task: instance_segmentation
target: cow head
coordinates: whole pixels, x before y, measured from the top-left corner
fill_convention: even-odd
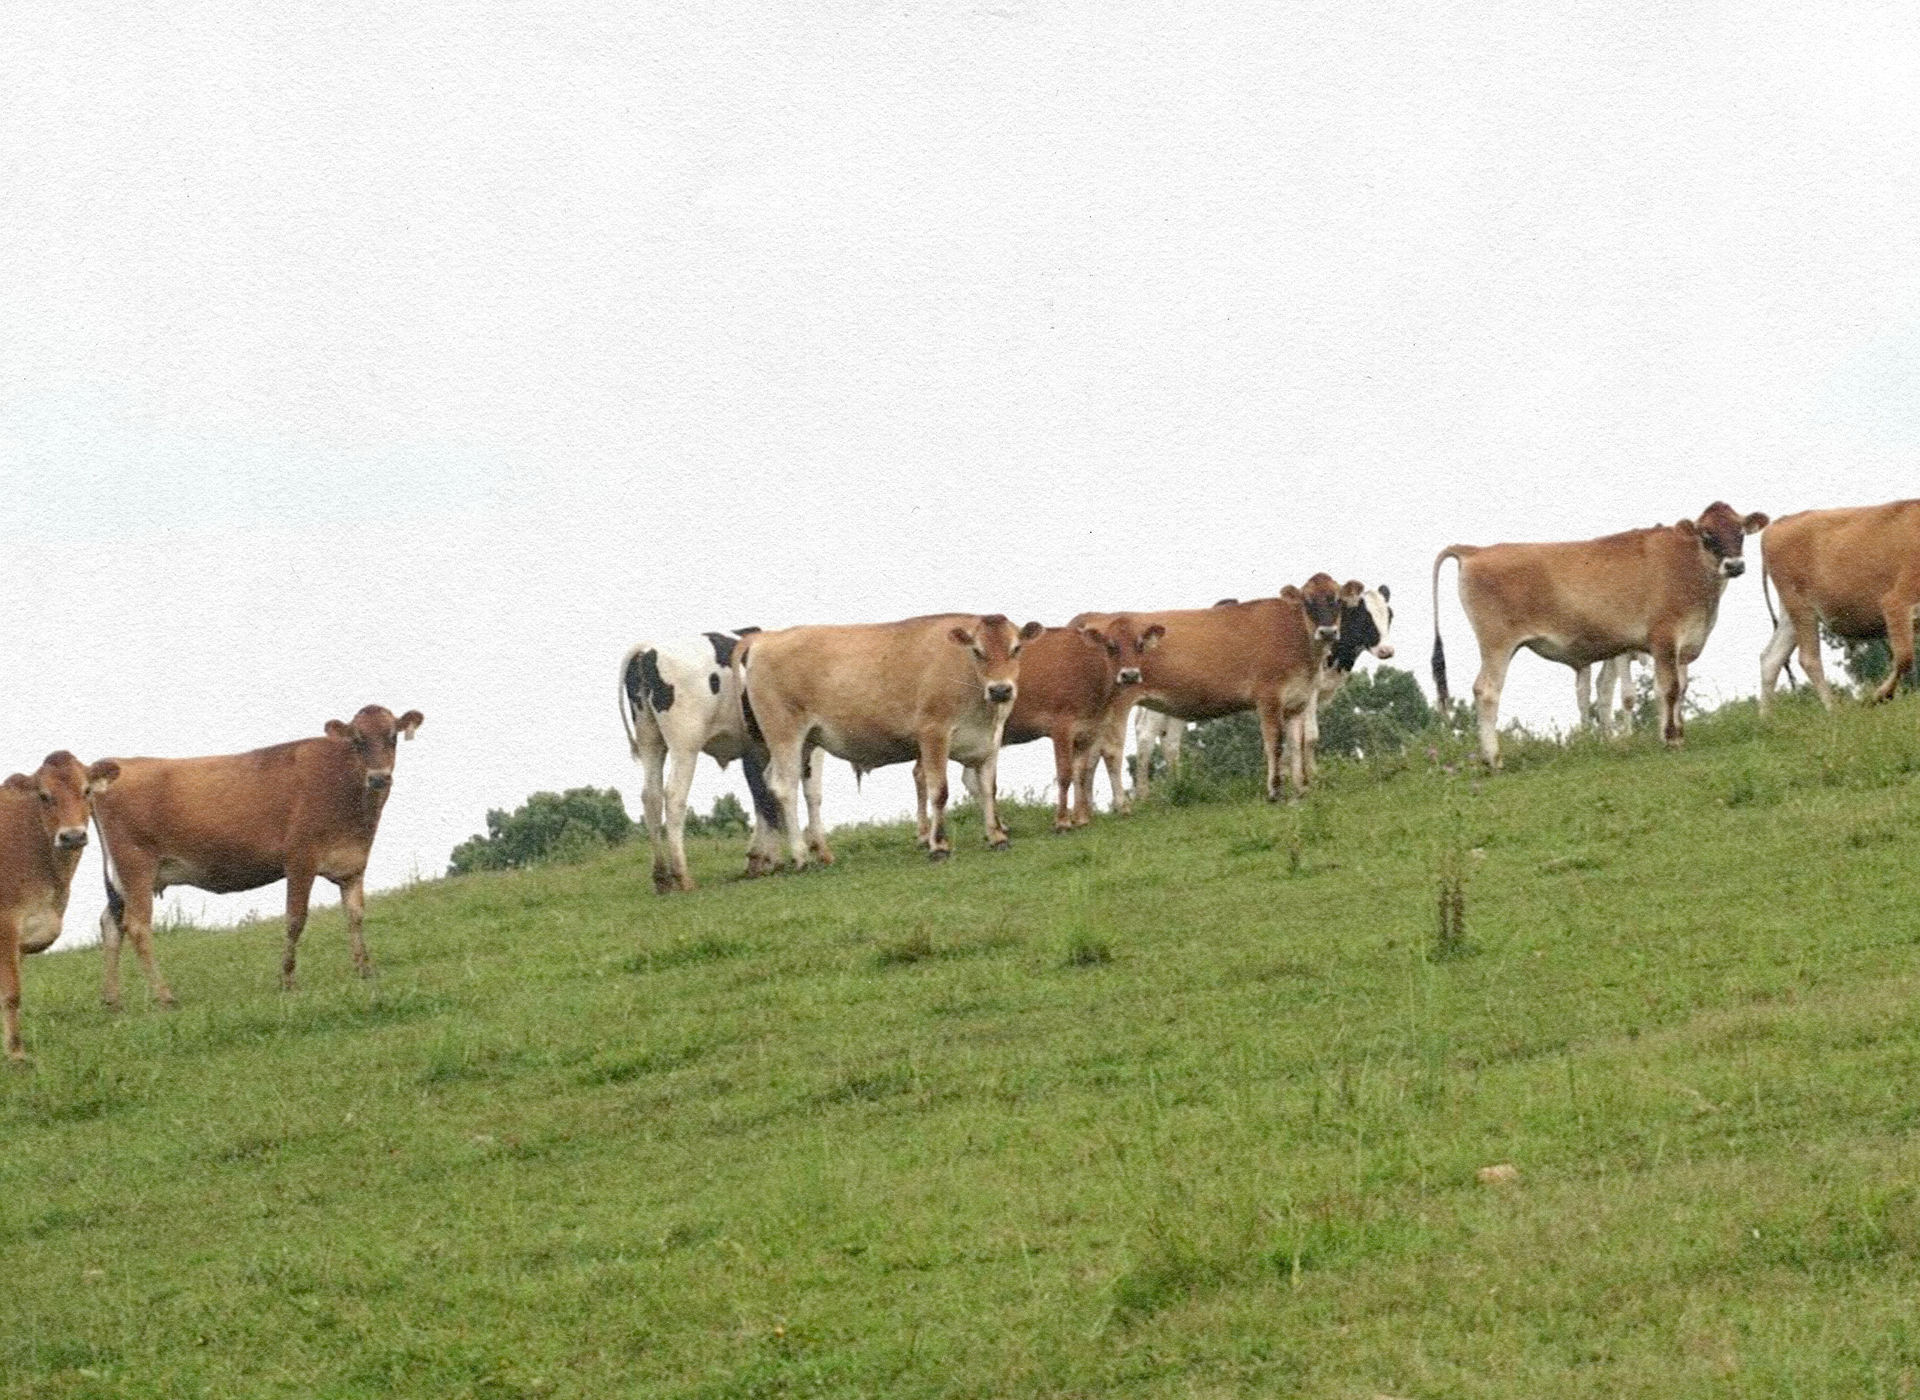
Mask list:
[[[1159,643],[1165,634],[1164,626],[1156,623],[1141,631],[1132,615],[1120,614],[1111,618],[1101,627],[1082,627],[1082,634],[1105,648],[1112,671],[1112,682],[1116,689],[1139,684],[1143,678],[1139,659]]]
[[[5,779],[4,788],[35,798],[40,822],[52,849],[56,851],[78,851],[88,843],[89,796],[108,787],[119,774],[119,766],[109,759],[84,767],[70,752],[63,750],[50,754],[32,776],[16,773]]]
[[[976,662],[986,702],[996,705],[1011,704],[1016,695],[1019,654],[1024,643],[1039,635],[1045,628],[1036,620],[1016,629],[1006,615],[981,616],[973,628],[954,626],[948,635],[952,641],[969,649]]]
[[[369,792],[384,792],[391,784],[398,738],[403,736],[410,740],[423,721],[422,713],[412,709],[397,719],[384,707],[369,704],[358,712],[350,724],[331,719],[325,726],[326,736],[349,746],[355,765],[362,771],[364,786]]]
[[[1350,582],[1343,590],[1328,573],[1320,572],[1311,577],[1302,589],[1289,585],[1281,589],[1280,597],[1284,600],[1298,603],[1302,608],[1306,623],[1317,641],[1331,643],[1339,639],[1342,605],[1349,601],[1356,601],[1364,590],[1358,582]]]
[[[1724,580],[1739,577],[1744,571],[1743,549],[1744,537],[1763,530],[1770,521],[1766,514],[1757,512],[1741,517],[1724,501],[1716,501],[1705,510],[1697,520],[1680,520],[1674,528],[1683,534],[1694,538],[1708,565]]]
[[[1357,600],[1349,602],[1343,590],[1339,641],[1327,657],[1327,666],[1351,671],[1361,652],[1370,652],[1380,659],[1389,659],[1395,654],[1389,639],[1393,614],[1390,604],[1390,589],[1384,584],[1376,589],[1363,589]]]

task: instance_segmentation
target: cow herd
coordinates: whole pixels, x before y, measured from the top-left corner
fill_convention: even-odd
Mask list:
[[[1008,844],[995,799],[1000,747],[1048,738],[1055,753],[1057,831],[1091,820],[1093,774],[1104,763],[1118,810],[1127,810],[1121,762],[1128,716],[1141,712],[1135,792],[1146,795],[1152,745],[1177,755],[1181,723],[1252,710],[1260,719],[1269,800],[1303,791],[1313,779],[1318,709],[1343,684],[1362,652],[1392,656],[1390,590],[1318,574],[1269,598],[1164,612],[1083,612],[1063,627],[1017,625],[1004,615],[942,614],[886,623],[709,633],[686,642],[637,644],[620,663],[619,704],[632,755],[643,765],[643,804],[658,891],[692,888],[683,841],[688,794],[698,756],[743,763],[755,811],[746,872],[833,861],[820,809],[824,755],[840,757],[860,773],[897,763],[914,765],[918,840],[934,859],[949,855],[947,765],[957,760],[991,846]],[[290,988],[313,881],[323,877],[340,887],[356,969],[371,971],[362,933],[364,871],[392,779],[397,739],[413,737],[424,717],[371,705],[315,736],[236,755],[183,759],[121,758],[84,765],[65,750],[0,785],[0,1000],[8,1058],[20,1061],[20,958],[54,943],[91,820],[103,844],[109,904],[101,919],[104,1001],[117,1006],[119,945],[130,938],[158,1002],[173,1002],[152,951],[153,895],[174,884],[227,893],[288,881],[283,986]],[[1591,666],[1601,666],[1598,716],[1603,729],[1634,657],[1650,659],[1665,741],[1681,743],[1687,671],[1708,641],[1726,583],[1742,574],[1744,538],[1759,533],[1764,579],[1782,605],[1761,660],[1760,710],[1794,650],[1823,704],[1834,704],[1820,661],[1820,628],[1845,641],[1887,639],[1893,669],[1871,698],[1885,701],[1914,663],[1915,610],[1920,607],[1920,498],[1869,507],[1804,511],[1774,521],[1715,502],[1696,519],[1575,542],[1447,546],[1433,561],[1434,683],[1443,709],[1450,699],[1438,616],[1439,573],[1450,559],[1481,656],[1473,691],[1482,757],[1499,767],[1498,711],[1508,665],[1521,647],[1574,668],[1583,715]]]

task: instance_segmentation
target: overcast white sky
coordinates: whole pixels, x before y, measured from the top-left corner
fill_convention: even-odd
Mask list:
[[[617,661],[642,636],[978,609],[1057,623],[1083,608],[1200,606],[1329,572],[1395,586],[1401,661],[1426,679],[1431,558],[1446,543],[1582,537],[1696,514],[1715,498],[1769,513],[1914,495],[1920,397],[1920,9],[1886,3],[1338,4],[445,4],[23,3],[9,7],[0,70],[0,513],[12,567],[0,604],[0,773],[67,746],[82,756],[231,752],[314,733],[370,701],[427,715],[401,757],[369,884],[441,873],[452,846],[537,788],[639,785],[614,711]],[[1756,571],[1732,585],[1694,683],[1707,703],[1753,692],[1766,625]],[[1509,714],[1540,723],[1571,720],[1569,672],[1525,657],[1509,684]],[[836,764],[830,820],[906,810],[908,770],[875,773],[858,802]],[[77,881],[66,940],[94,937],[100,869],[90,854]],[[185,895],[187,910],[216,922],[281,902],[279,885],[257,898]],[[1448,570],[1441,613],[1462,687],[1476,663]],[[1044,744],[1008,760],[1013,787],[1045,782]],[[696,805],[740,782],[707,772]]]

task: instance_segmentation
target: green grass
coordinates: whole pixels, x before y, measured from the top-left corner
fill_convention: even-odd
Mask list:
[[[97,952],[29,960],[23,1021],[34,1066],[0,1077],[0,1394],[26,1396],[1525,1396],[1907,1396],[1920,1364],[1920,885],[1920,727],[1911,703],[1832,716],[1789,703],[1764,727],[1746,706],[1690,723],[1688,749],[1515,740],[1490,780],[1454,741],[1374,768],[1330,766],[1320,791],[1295,808],[1193,791],[1059,838],[1044,807],[1014,808],[1015,849],[991,855],[963,813],[951,862],[929,865],[901,827],[842,831],[837,869],[744,883],[736,842],[694,843],[697,893],[655,897],[644,842],[578,866],[426,884],[369,902],[376,984],[351,978],[338,911],[318,914],[303,944],[301,992],[277,991],[278,930],[170,933],[160,950],[182,1009],[163,1014],[129,984],[126,1013],[99,1010]],[[1439,893],[1458,882],[1458,938],[1440,943]]]

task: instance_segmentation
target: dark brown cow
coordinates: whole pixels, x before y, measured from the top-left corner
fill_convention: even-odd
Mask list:
[[[1766,714],[1778,673],[1797,643],[1800,661],[1823,704],[1832,709],[1834,700],[1823,671],[1818,630],[1822,622],[1837,636],[1848,641],[1887,640],[1891,654],[1890,672],[1872,694],[1873,702],[1889,700],[1914,662],[1915,609],[1920,606],[1920,498],[1873,506],[1796,512],[1772,522],[1762,535],[1763,589],[1769,581],[1780,596],[1782,613],[1761,659],[1760,710]]]
[[[1681,706],[1689,665],[1699,656],[1713,627],[1725,583],[1743,572],[1743,538],[1766,527],[1769,517],[1759,512],[1742,517],[1724,502],[1714,502],[1699,518],[1582,541],[1447,547],[1436,556],[1433,574],[1435,621],[1433,672],[1441,711],[1450,704],[1437,604],[1439,569],[1447,559],[1459,560],[1459,595],[1480,646],[1481,668],[1474,684],[1482,755],[1490,767],[1499,768],[1497,717],[1505,676],[1514,653],[1523,646],[1550,660],[1578,669],[1636,649],[1652,654],[1666,743],[1678,745],[1683,737]]]
[[[1002,733],[1002,746],[1049,738],[1053,744],[1058,792],[1054,830],[1063,831],[1090,823],[1092,772],[1107,725],[1107,709],[1117,695],[1140,680],[1142,655],[1159,641],[1162,631],[1152,628],[1145,636],[1136,634],[1130,618],[1122,614],[1105,629],[1089,627],[1048,628],[1024,647],[1021,656],[1017,695]],[[980,795],[977,769],[969,766],[963,775],[977,799]]]
[[[1125,614],[1080,614],[1072,625],[1108,626],[1124,616],[1140,637],[1160,627],[1161,642],[1143,655],[1141,684],[1120,695],[1111,706],[1102,750],[1123,748],[1127,715],[1135,703],[1186,720],[1206,720],[1251,709],[1259,714],[1267,763],[1267,795],[1270,801],[1283,797],[1288,776],[1296,793],[1305,790],[1304,724],[1322,665],[1339,634],[1342,607],[1359,603],[1366,589],[1356,580],[1341,586],[1321,572],[1298,588],[1288,584],[1277,597],[1244,602],[1225,601],[1212,608]],[[1290,728],[1295,732],[1291,763],[1286,761],[1282,745]]]
[[[293,989],[297,944],[306,922],[311,886],[318,875],[340,887],[355,968],[364,977],[373,973],[362,936],[364,872],[380,817],[390,791],[398,737],[412,738],[424,719],[417,709],[396,718],[384,707],[368,704],[348,724],[330,719],[323,735],[234,755],[180,759],[132,758],[119,760],[120,779],[93,803],[107,864],[108,907],[100,919],[105,961],[103,998],[110,1007],[119,1004],[118,965],[122,935],[131,939],[157,1001],[171,1006],[173,995],[155,965],[151,929],[153,896],[172,885],[186,885],[222,894],[255,889],[283,878],[287,881],[287,936],[282,968],[283,987]]]
[[[89,797],[105,790],[119,774],[117,764],[107,759],[86,767],[64,749],[49,755],[33,775],[12,774],[0,786],[0,1007],[3,1011],[6,1055],[13,1060],[25,1059],[19,1024],[22,955],[44,951],[59,937],[75,868],[88,839]]]
[[[824,864],[832,861],[817,807],[811,812],[804,847],[797,808],[801,776],[813,769],[812,752],[819,747],[851,763],[858,773],[895,763],[914,763],[921,842],[937,860],[951,853],[945,822],[948,759],[978,766],[984,789],[982,816],[989,845],[1007,845],[993,792],[1002,727],[1015,700],[1022,647],[1043,630],[1037,621],[1018,629],[1003,615],[942,614],[890,623],[800,627],[749,634],[735,650],[749,723],[766,752],[766,783],[795,868],[806,865],[808,850]],[[778,864],[778,848],[756,845],[749,853],[748,874],[760,874]]]

